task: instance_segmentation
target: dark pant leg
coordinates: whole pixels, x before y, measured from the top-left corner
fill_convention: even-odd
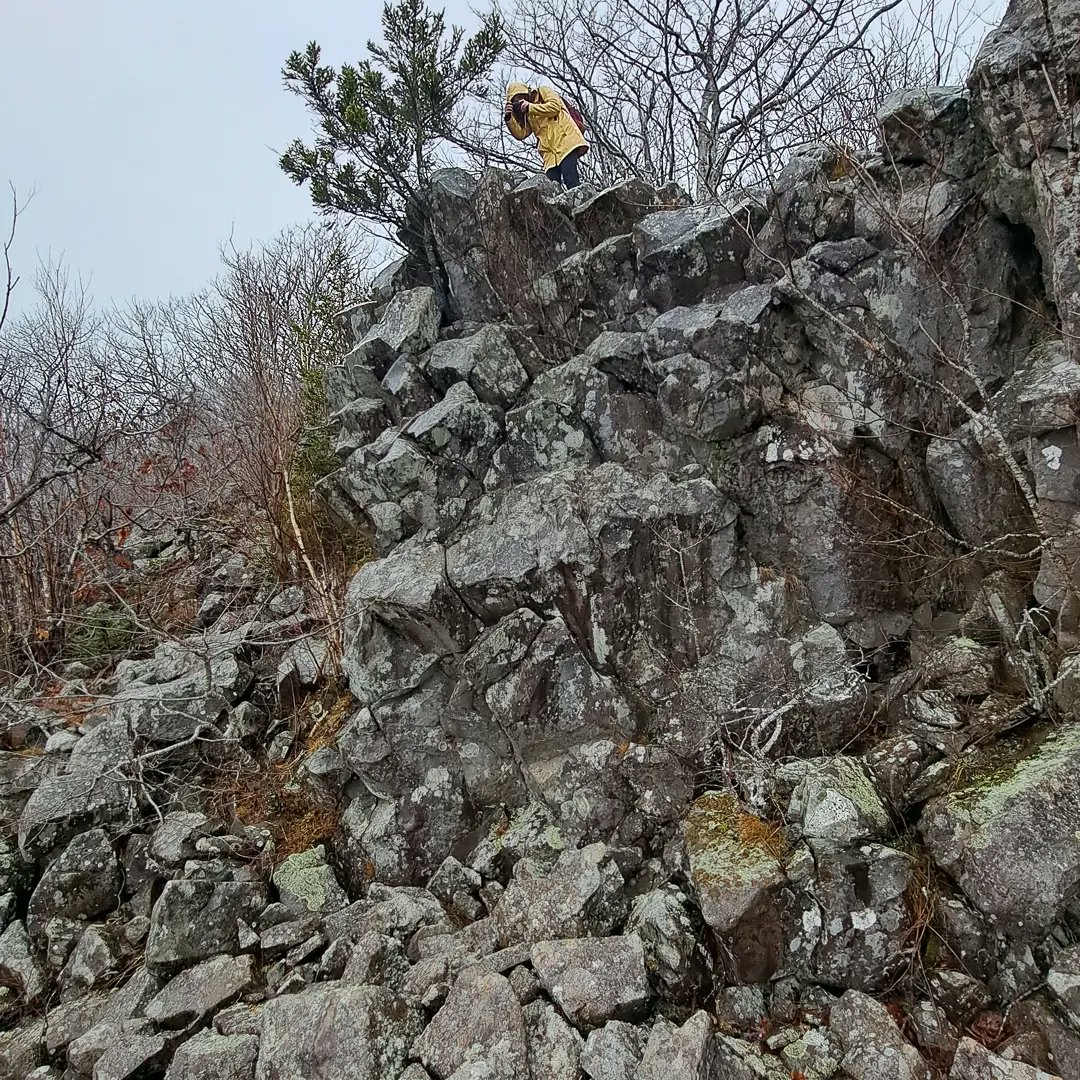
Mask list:
[[[546,171],[546,176],[551,180],[557,183],[561,183],[561,165],[557,165]]]
[[[567,189],[573,189],[580,185],[580,180],[578,162],[579,164],[580,151],[575,148],[563,161],[560,165],[561,175],[562,180]]]

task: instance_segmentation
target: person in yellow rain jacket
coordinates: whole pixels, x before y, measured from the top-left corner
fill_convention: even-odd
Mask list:
[[[589,149],[581,131],[560,96],[547,85],[532,90],[523,82],[512,82],[508,85],[504,117],[508,130],[520,142],[535,134],[547,176],[569,189],[580,185],[578,164],[580,157]]]

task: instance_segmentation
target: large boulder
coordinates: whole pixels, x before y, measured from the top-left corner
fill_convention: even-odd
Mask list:
[[[963,1037],[958,1046],[949,1075],[949,1080],[983,1080],[988,1077],[997,1080],[1063,1080],[1021,1061],[1004,1059],[970,1037]]]
[[[1017,544],[1013,536],[1031,529],[1031,512],[1000,456],[994,456],[992,440],[987,439],[985,447],[977,439],[972,425],[966,425],[948,436],[932,440],[927,450],[927,470],[935,491],[961,539],[976,549],[996,546],[1005,554],[1011,551],[1024,551],[1023,538]]]
[[[1080,893],[1080,804],[1075,797],[1075,774],[1080,758],[1080,732],[1064,729],[1036,735],[1028,745],[1000,752],[950,793],[932,799],[924,809],[919,826],[925,843],[936,864],[959,884],[972,903],[1009,936],[1024,943],[1041,941]]]
[[[685,840],[692,886],[704,919],[715,935],[730,981],[757,982],[771,978],[785,963],[790,920],[785,874],[781,859],[786,845],[778,829],[742,809],[732,794],[715,792],[702,795],[692,806],[685,822]]]
[[[115,718],[104,721],[79,740],[72,750],[66,766],[42,779],[25,805],[19,820],[19,848],[33,852],[41,852],[67,840],[91,824],[116,819],[135,809],[134,796],[128,770],[132,754],[133,739],[124,720]]]
[[[700,999],[711,974],[711,958],[700,937],[699,922],[687,896],[673,886],[669,885],[637,896],[632,903],[626,929],[642,940],[651,983],[663,1005],[675,1010],[687,1008]]]
[[[826,986],[875,992],[892,986],[910,962],[915,921],[909,900],[915,876],[915,862],[910,856],[881,844],[867,843],[842,847],[823,841],[813,841],[811,850],[789,868],[789,874],[800,887],[801,914],[796,932],[789,932],[788,955],[798,964],[801,975]]]
[[[874,837],[885,833],[890,827],[889,816],[863,764],[855,758],[839,756],[829,759],[811,759],[806,762],[806,773],[795,788],[788,809],[789,820],[798,820],[806,837],[845,842]]]
[[[931,1080],[933,1075],[928,1065],[914,1047],[908,1043],[886,1007],[865,994],[849,989],[830,1011],[830,1028],[843,1047],[842,1070],[853,1080]]]
[[[117,905],[123,883],[122,871],[108,836],[102,829],[92,829],[74,838],[46,869],[37,884],[31,897],[27,913],[27,929],[34,938],[42,938],[47,922],[52,918],[75,919],[93,918],[111,910]]]
[[[724,1067],[719,1042],[714,1033],[711,1017],[705,1011],[697,1011],[680,1028],[666,1021],[659,1021],[652,1029],[639,1067],[635,1075],[636,1080],[665,1080],[676,1076],[690,1080],[719,1080],[733,1074]]]
[[[19,921],[12,921],[0,935],[0,985],[9,991],[2,1000],[7,1004],[17,1004],[26,1008],[36,1006],[47,988],[46,973],[33,950],[30,938],[23,923]],[[9,1001],[12,994],[14,999]]]
[[[431,346],[436,339],[441,316],[433,289],[420,287],[415,289],[396,294],[384,310],[380,319],[362,338],[344,363],[362,362],[370,366],[378,378],[382,378],[399,355],[417,355]]]
[[[637,178],[627,178],[588,197],[574,208],[572,216],[576,226],[590,244],[598,244],[611,237],[627,233],[642,218],[654,210],[678,208],[689,203],[689,197],[672,185],[662,189],[657,189]]]
[[[655,211],[634,224],[632,235],[644,294],[650,302],[661,308],[695,302],[708,294],[742,281],[744,277],[744,261],[751,249],[753,229],[760,216],[760,208],[754,203],[730,206],[718,203],[705,203],[677,209]]]
[[[447,1080],[464,1066],[476,1062],[484,1062],[489,1070],[486,1075],[503,1080],[514,1080],[528,1071],[528,1046],[522,1008],[507,979],[498,974],[489,974],[478,968],[469,968],[459,976],[445,1003],[412,1047],[412,1056],[418,1059],[440,1080]]]
[[[282,996],[265,1003],[261,1011],[261,1032],[256,1070],[256,1080],[310,1080],[314,1077],[334,1077],[340,1080],[384,1080],[401,1075],[408,1060],[410,1048],[423,1025],[420,1010],[384,987],[331,985],[308,988],[299,993]]]
[[[166,974],[221,953],[241,952],[241,923],[251,926],[267,903],[268,895],[265,885],[249,882],[215,882],[208,880],[174,880],[167,882],[152,911],[145,955],[147,968],[155,973]]]
[[[504,328],[497,325],[486,325],[470,336],[445,340],[438,343],[422,357],[423,370],[435,390],[445,394],[455,382],[467,382],[481,402],[503,409],[509,408],[525,390],[529,381],[529,373],[520,361],[517,348]]]
[[[641,1019],[647,1009],[651,995],[645,967],[645,956],[641,941],[635,934],[625,936],[539,942],[533,946],[530,953],[532,964],[544,988],[567,1017],[578,1027],[587,1030],[600,1026],[609,1020]]]
[[[145,1006],[144,1015],[162,1028],[181,1029],[197,1026],[203,1019],[238,996],[253,984],[253,968],[251,956],[218,956],[179,973],[156,995]]]
[[[734,508],[707,479],[675,482],[660,474],[645,480],[619,464],[608,463],[593,469],[564,469],[502,492],[482,511],[463,538],[446,551],[448,579],[470,607],[490,622],[521,607],[539,604],[556,607],[601,670],[627,662],[630,644],[682,657],[705,647],[726,621],[726,614],[710,601],[735,559]]]
[[[622,895],[623,877],[605,844],[596,843],[582,849],[563,852],[548,871],[527,860],[518,863],[511,881],[501,898],[494,915],[501,943],[505,946],[522,942],[536,942],[550,938],[554,934],[567,938],[589,935],[601,936],[610,933],[625,913],[625,900]]]
[[[529,1070],[533,1080],[578,1080],[581,1074],[579,1068],[583,1044],[582,1036],[563,1019],[552,1005],[539,1000],[528,1003],[523,1009],[528,1044]]]
[[[125,723],[130,734],[158,743],[170,743],[191,737],[200,729],[207,734],[245,691],[252,677],[252,670],[238,655],[235,641],[230,638],[210,636],[206,642],[166,642],[156,649],[153,657],[144,661],[121,661],[117,668],[118,690],[110,705],[112,717]]]
[[[924,88],[910,88],[897,91],[885,99],[878,112],[882,146],[891,160],[901,166],[929,166],[933,173],[957,177],[968,177],[988,157],[989,151],[984,132],[971,120],[969,96],[962,86],[940,86]]]
[[[164,1080],[254,1080],[255,1068],[259,1047],[259,1037],[250,1034],[222,1035],[212,1031],[203,1031],[184,1042],[174,1055]]]

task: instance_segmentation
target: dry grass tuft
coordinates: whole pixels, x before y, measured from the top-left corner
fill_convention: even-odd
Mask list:
[[[272,861],[276,864],[288,856],[311,848],[329,839],[337,826],[340,815],[337,807],[321,803],[295,782],[296,761],[288,761],[235,777],[218,788],[214,809],[223,820],[233,820],[245,825],[256,825],[269,829],[274,839],[274,851]]]
[[[309,699],[302,710],[306,732],[303,742],[304,750],[309,754],[333,743],[336,739],[349,716],[356,706],[356,702],[350,693],[339,686],[332,686],[317,696]]]

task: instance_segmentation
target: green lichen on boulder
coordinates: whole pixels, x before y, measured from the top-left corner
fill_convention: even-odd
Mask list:
[[[275,870],[272,879],[280,894],[282,902],[295,909],[316,912],[328,912],[338,910],[348,904],[348,898],[326,861],[324,847],[320,846],[289,856]]]
[[[686,818],[685,837],[692,878],[706,922],[716,930],[727,931],[737,925],[763,892],[781,883],[785,879],[781,859],[784,853],[784,843],[776,827],[742,810],[734,796],[729,793],[713,792],[702,796],[694,802]]]
[[[788,816],[801,821],[806,836],[845,842],[886,834],[890,828],[889,815],[862,762],[848,755],[832,758],[814,759],[806,762],[806,773],[793,792]]]
[[[1080,729],[1046,730],[1008,757],[998,756],[965,776],[957,789],[927,803],[919,827],[935,863],[957,881],[971,901],[1010,936],[1023,941],[1040,941],[1059,919],[1067,905],[1080,894],[1080,790],[1075,782],[1080,763]]]

